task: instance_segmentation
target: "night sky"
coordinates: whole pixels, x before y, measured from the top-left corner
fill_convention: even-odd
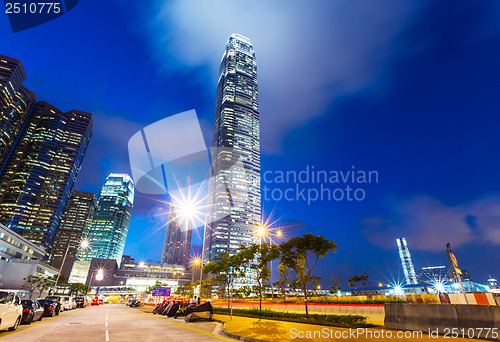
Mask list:
[[[263,208],[289,236],[310,232],[332,238],[341,247],[319,264],[317,274],[323,277],[322,285],[327,287],[331,273],[345,279],[367,271],[372,284],[404,280],[394,238],[406,237],[417,268],[446,264],[446,242],[450,242],[461,267],[469,271],[474,281],[485,282],[489,275],[500,278],[500,95],[500,1],[275,1],[271,2],[239,1],[100,1],[82,0],[72,11],[49,23],[13,35],[5,14],[0,16],[0,53],[21,60],[28,74],[25,85],[42,99],[65,111],[75,108],[94,113],[94,133],[75,189],[97,193],[110,172],[130,172],[127,147],[129,138],[143,127],[171,115],[195,108],[208,145],[211,141],[219,63],[228,37],[235,32],[251,38],[257,56],[262,140],[262,172],[298,172],[307,168],[326,171],[377,170],[379,183],[350,185],[363,188],[367,197],[362,201],[344,201],[263,200]],[[140,260],[159,261],[164,237],[164,218],[152,215],[165,207],[157,197],[136,193],[134,211],[124,252]],[[285,190],[296,185],[261,182],[269,188]],[[194,251],[200,251],[201,239],[194,233]],[[345,188],[345,184],[328,184],[328,188]],[[308,188],[317,188],[319,184],[300,184]]]

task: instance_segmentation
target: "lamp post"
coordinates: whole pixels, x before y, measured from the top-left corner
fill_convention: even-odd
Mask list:
[[[85,240],[82,240],[78,246],[71,246],[69,242],[68,243],[62,262],[62,263],[59,270],[58,275],[55,282],[52,295],[54,292],[55,294],[57,284],[58,284],[61,274],[63,268],[67,257],[68,252],[70,247],[80,247],[84,250],[86,250],[89,246],[89,241]]]
[[[275,234],[272,234],[272,233],[268,231],[268,227],[266,225],[262,224],[258,226],[257,231],[257,235],[258,235],[260,239],[260,243],[262,243],[262,238],[266,243],[266,239],[265,238],[267,234],[269,237],[270,244],[272,247],[273,242],[272,237],[273,235],[277,237],[279,240],[283,235],[283,234],[281,230],[277,230]],[[271,259],[270,263],[271,269],[271,289],[272,295],[271,297],[273,300],[274,296],[273,273],[273,262]]]

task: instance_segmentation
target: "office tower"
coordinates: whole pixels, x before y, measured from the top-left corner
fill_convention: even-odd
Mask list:
[[[72,110],[64,113],[46,102],[37,102],[27,120],[14,146],[5,163],[0,176],[0,222],[30,241],[44,247],[49,255],[63,214],[64,209],[70,196],[90,140],[93,121],[91,114],[76,110]]]
[[[256,241],[255,230],[261,221],[260,170],[260,134],[258,100],[257,68],[254,50],[249,39],[234,33],[228,40],[221,62],[217,92],[213,139],[212,165],[207,204],[207,219],[205,239],[204,262],[215,260],[220,253],[226,251],[234,253],[239,245],[248,245]]]
[[[175,215],[175,210],[173,205],[170,205],[168,221],[167,225],[162,256],[161,263],[164,264],[183,265],[187,267],[189,263],[190,248],[192,233],[192,229],[182,230]]]
[[[428,282],[445,281],[447,278],[447,271],[445,266],[431,266],[429,267],[422,267],[421,272],[420,270],[419,280],[422,282]]]
[[[404,274],[406,280],[406,284],[418,284],[415,269],[412,260],[410,252],[405,237],[396,239]]]
[[[20,61],[15,59],[0,55],[0,171],[19,135],[36,101],[36,95],[21,85],[26,77],[26,73]]]
[[[129,175],[112,173],[107,178],[99,194],[97,206],[87,239],[89,242],[90,246],[86,252],[82,254],[82,259],[89,261],[93,258],[110,259],[114,259],[119,263],[122,257],[133,207],[134,191],[134,184]]]
[[[68,251],[62,274],[66,277],[68,277],[73,264],[74,259],[79,246],[82,241],[87,239],[89,231],[94,215],[97,203],[95,195],[91,193],[74,190],[67,204],[62,217],[50,257],[50,264],[58,269],[62,266],[63,259],[67,249]]]

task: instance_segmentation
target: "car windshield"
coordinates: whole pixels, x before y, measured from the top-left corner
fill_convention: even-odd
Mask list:
[[[48,296],[44,299],[51,300],[59,300],[59,297],[52,296]]]
[[[45,300],[38,300],[38,302],[42,305],[52,304],[55,301],[51,300],[43,299]]]
[[[0,292],[0,304],[4,304],[9,303],[13,299],[12,295],[7,292]]]
[[[26,308],[28,308],[32,306],[32,301],[30,300],[22,300],[22,302],[21,302],[23,307]]]

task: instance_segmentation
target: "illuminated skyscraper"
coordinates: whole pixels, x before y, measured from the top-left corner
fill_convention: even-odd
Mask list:
[[[239,245],[248,245],[256,241],[255,228],[261,221],[260,166],[260,131],[258,101],[257,68],[254,49],[249,39],[238,34],[232,34],[229,39],[220,65],[214,125],[211,175],[209,185],[207,217],[204,258],[205,262],[216,259],[221,252],[228,251],[233,254]],[[210,220],[216,217],[220,219]]]
[[[35,103],[36,95],[21,85],[26,77],[26,73],[20,61],[15,59],[0,55],[0,171],[19,135]]]
[[[134,193],[134,184],[131,178],[126,174],[116,174],[112,173],[107,178],[100,192],[98,199],[98,203],[87,239],[91,247],[80,257],[85,260],[89,261],[93,258],[110,259],[115,259],[119,264],[122,257],[133,207]]]
[[[410,252],[405,237],[396,239],[404,274],[406,280],[406,284],[416,284],[418,283],[414,266],[412,260]]]
[[[164,264],[185,265],[187,267],[189,263],[190,248],[192,235],[192,229],[182,230],[175,216],[175,211],[173,205],[170,206],[168,221],[169,220],[167,225],[162,256],[161,262]]]
[[[46,102],[37,102],[29,116],[6,161],[0,175],[0,222],[30,241],[42,246],[50,253],[64,210],[72,191],[91,137],[91,131],[93,123],[92,114],[74,110],[64,113]]]
[[[50,262],[53,267],[60,268],[67,248],[69,247],[62,274],[66,277],[68,277],[78,248],[81,241],[86,240],[88,237],[90,226],[92,222],[97,204],[95,195],[91,193],[74,190],[65,208],[63,215],[50,256]]]

